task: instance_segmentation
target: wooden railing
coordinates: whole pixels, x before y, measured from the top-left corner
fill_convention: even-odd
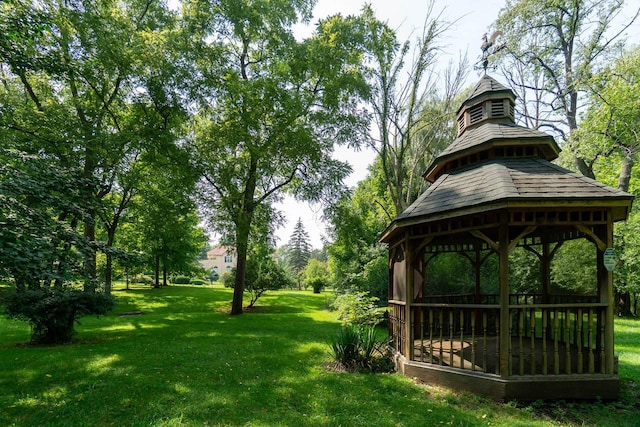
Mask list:
[[[400,301],[389,301],[389,339],[392,346],[399,351],[405,348],[406,336],[405,303]]]
[[[604,344],[606,304],[587,303],[587,304],[540,305],[530,306],[526,305],[510,306],[509,311],[511,322],[511,345],[509,349],[510,359],[510,375],[541,375],[613,373],[606,371],[606,355]]]
[[[412,304],[411,317],[411,329],[413,342],[411,354],[404,356],[414,361],[494,374],[501,374],[499,361],[502,350],[508,357],[508,376],[582,374],[613,374],[606,371],[606,352],[604,346],[606,304],[589,302],[556,304],[510,304],[509,309],[509,347],[501,350],[499,343],[500,329],[500,307],[496,304],[461,304],[420,302]],[[407,332],[404,302],[392,301],[390,305],[389,326],[391,343],[400,351],[404,351]],[[511,302],[535,301],[519,298],[512,298]]]

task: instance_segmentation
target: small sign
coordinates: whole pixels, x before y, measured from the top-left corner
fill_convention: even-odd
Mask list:
[[[603,255],[603,262],[605,267],[608,271],[612,271],[614,270],[617,263],[617,258],[616,253],[614,248],[606,248]]]

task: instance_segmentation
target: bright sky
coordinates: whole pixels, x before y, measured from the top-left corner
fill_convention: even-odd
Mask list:
[[[495,20],[506,0],[435,0],[434,14],[442,13],[443,19],[452,24],[451,30],[442,41],[445,54],[442,58],[442,67],[445,68],[450,60],[456,61],[460,54],[467,52],[471,63],[475,63],[480,54],[481,37]],[[428,0],[368,0],[378,18],[386,22],[398,32],[399,40],[413,39],[421,30],[427,14]],[[307,203],[296,203],[293,198],[289,198],[277,206],[287,219],[287,223],[277,231],[278,246],[286,244],[290,238],[297,220],[301,218],[311,239],[311,243],[314,248],[322,248],[322,236],[326,237],[325,224],[322,219],[322,210],[320,206],[311,206]],[[346,182],[352,188],[366,176],[368,167],[374,159],[374,153],[367,151],[355,152],[346,148],[337,148],[335,157],[349,161],[354,171]],[[365,1],[361,0],[318,0],[312,25],[321,17],[338,13],[345,15],[358,13]],[[472,85],[480,76],[479,72],[470,70],[467,84]]]

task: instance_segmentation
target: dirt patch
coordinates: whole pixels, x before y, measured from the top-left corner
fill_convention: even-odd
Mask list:
[[[144,312],[140,311],[132,311],[130,312],[126,312],[120,313],[119,312],[118,317],[125,317],[136,316],[145,314]]]

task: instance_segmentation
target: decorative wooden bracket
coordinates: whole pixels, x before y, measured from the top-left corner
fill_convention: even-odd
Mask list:
[[[492,249],[493,251],[498,252],[499,252],[499,244],[495,242],[483,233],[481,231],[475,230],[469,230],[470,234],[485,241]]]
[[[470,230],[469,232],[475,237],[479,238],[486,242],[495,252],[499,252],[499,244],[495,242],[483,233],[477,230]],[[512,240],[508,246],[508,252],[511,253],[514,249],[519,241],[525,236],[537,229],[537,226],[531,225],[521,232],[516,238]]]
[[[588,236],[593,240],[597,247],[602,253],[606,250],[607,246],[591,229],[586,226],[582,224],[578,224],[574,226],[580,231]]]
[[[514,239],[511,241],[508,247],[508,252],[511,253],[515,248],[518,242],[525,236],[531,233],[538,227],[534,225],[530,225],[524,230]]]

